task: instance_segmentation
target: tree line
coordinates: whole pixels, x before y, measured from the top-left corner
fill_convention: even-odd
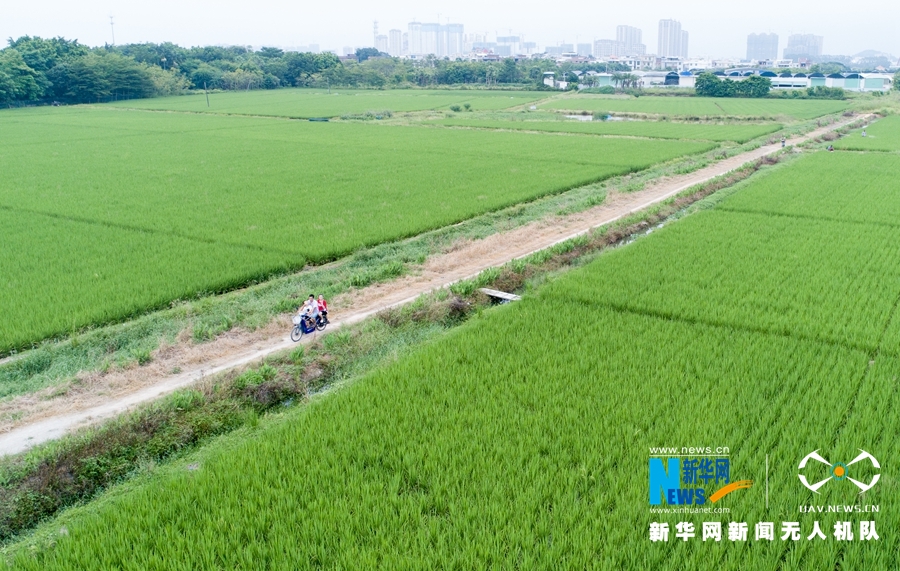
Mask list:
[[[171,43],[91,47],[61,37],[48,39],[25,36],[15,40],[10,39],[6,48],[0,50],[0,103],[51,102],[79,103],[150,97],[177,94],[189,89],[222,89],[267,88],[302,85],[316,74],[340,63],[334,54],[286,53],[269,47],[256,52],[244,47],[205,47],[183,48]]]
[[[462,85],[551,89],[543,85],[544,72],[554,72],[557,79],[569,82],[574,88],[578,81],[574,71],[612,72],[614,85],[620,90],[637,89],[640,80],[625,65],[612,63],[558,63],[552,59],[483,61],[456,61],[429,56],[419,60],[391,58],[373,48],[358,49],[354,58],[342,60],[332,53],[286,52],[278,48],[266,47],[256,51],[242,46],[209,46],[185,48],[169,42],[132,44],[91,48],[73,40],[24,36],[15,40],[9,38],[7,47],[0,50],[0,105],[14,105],[36,103],[84,103],[172,95],[188,90],[217,89],[228,90],[303,87],[399,88]],[[697,95],[721,97],[763,97],[769,94],[770,83],[767,78],[753,77],[737,82],[703,73],[696,81]],[[843,97],[843,93],[803,93],[812,97]]]
[[[355,58],[343,61],[331,53],[286,52],[278,48],[266,47],[256,51],[240,46],[223,47],[211,46],[185,48],[172,43],[145,43],[91,48],[73,40],[24,36],[16,40],[10,39],[6,48],[0,50],[0,103],[6,105],[41,102],[84,103],[170,95],[193,89],[272,89],[282,87],[326,87],[389,88],[460,85],[543,87],[543,72],[552,71],[560,78],[575,79],[572,71],[628,71],[625,67],[601,63],[581,64],[559,63],[552,60],[517,61],[511,58],[495,62],[452,61],[431,56],[416,61],[387,57],[371,47],[357,50]]]
[[[753,75],[739,81],[734,81],[727,78],[722,79],[712,73],[701,73],[695,81],[695,91],[697,96],[716,97],[746,97],[751,98],[774,97],[780,97],[814,99],[843,99],[847,96],[843,88],[837,87],[816,86],[805,89],[794,89],[779,92],[778,95],[771,94],[772,83],[770,78]]]

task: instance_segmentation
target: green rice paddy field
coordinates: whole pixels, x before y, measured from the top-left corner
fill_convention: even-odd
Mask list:
[[[862,128],[854,130],[845,137],[835,142],[833,146],[837,149],[863,151],[900,151],[900,114],[880,119],[865,127],[866,137],[862,137]]]
[[[724,125],[708,124],[638,121],[533,121],[466,119],[453,118],[431,122],[438,125],[447,126],[571,133],[600,135],[641,137],[669,139],[706,140],[720,142],[731,141],[742,143],[781,130],[782,124],[730,124]]]
[[[774,119],[780,118],[811,119],[845,110],[849,104],[843,101],[813,100],[745,99],[737,98],[666,97],[615,98],[592,95],[573,95],[575,96],[555,98],[538,106],[544,109],[625,113],[654,114],[672,116],[703,117],[748,117]]]
[[[898,493],[900,340],[896,307],[900,298],[900,268],[895,224],[884,213],[900,209],[896,178],[900,156],[818,153],[776,167],[730,196],[559,278],[519,302],[488,311],[443,338],[333,394],[263,424],[257,432],[204,450],[192,471],[180,464],[53,522],[53,547],[18,550],[12,569],[113,569],[480,568],[669,570],[684,569],[895,569],[900,563]],[[735,492],[716,503],[730,513],[650,513],[647,499],[649,447],[728,446],[732,480],[753,479],[753,487]],[[854,464],[851,477],[867,482],[878,472],[882,480],[863,496],[848,481],[832,481],[815,495],[799,483],[797,465],[813,449],[832,461],[850,462],[862,448],[879,458],[881,470]],[[748,523],[748,540],[702,541],[702,522]],[[879,513],[799,513],[799,505],[881,505]],[[867,184],[851,188],[832,173],[866,172]],[[669,523],[668,542],[650,542],[650,522]],[[850,521],[854,540],[841,542],[832,535],[837,521]],[[675,536],[677,522],[693,522],[697,536],[685,542]],[[775,540],[755,539],[754,525],[773,521]],[[863,541],[859,521],[874,521],[880,539]],[[801,539],[782,539],[782,522],[799,522]],[[817,521],[826,538],[808,540]]]
[[[712,143],[563,137],[523,133],[388,126],[353,123],[315,123],[275,119],[78,107],[0,112],[0,239],[5,246],[0,266],[0,353],[92,324],[119,320],[200,292],[220,292],[266,276],[341,257],[361,247],[406,237],[504,207],[715,147]]]
[[[272,90],[240,91],[210,94],[208,107],[206,96],[201,94],[118,102],[110,105],[126,108],[278,116],[303,118],[318,117],[334,117],[346,114],[388,110],[398,112],[448,109],[452,105],[469,105],[473,111],[496,110],[530,103],[546,97],[545,93],[516,91],[505,92],[466,90],[335,90],[331,92],[311,89],[280,89]]]

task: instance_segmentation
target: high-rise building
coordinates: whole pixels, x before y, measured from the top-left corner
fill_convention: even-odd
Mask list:
[[[663,57],[687,57],[688,45],[688,36],[687,32],[682,30],[680,22],[672,19],[659,20],[658,51],[658,56]]]
[[[823,36],[818,36],[811,34],[796,34],[788,36],[788,45],[784,50],[784,59],[796,59],[822,56],[823,47]]]
[[[520,47],[521,39],[519,36],[497,36],[496,41],[497,45],[500,50],[496,52],[500,55],[505,56],[515,55],[521,53]],[[503,50],[504,46],[508,50]]]
[[[403,54],[402,47],[402,30],[393,29],[389,31],[388,38],[388,47],[387,52],[393,57],[398,57]]]
[[[384,53],[388,53],[389,46],[388,36],[384,35],[376,35],[375,38],[375,47],[379,52]]]
[[[461,24],[448,24],[442,27],[443,31],[442,33],[446,34],[446,39],[445,43],[446,49],[442,56],[452,57],[461,55],[466,52],[463,41],[464,35],[464,26]]]
[[[463,37],[464,33],[464,28],[462,24],[451,24],[443,25],[436,23],[425,23],[411,22],[408,26],[408,54],[420,56],[433,54],[438,57],[456,56],[464,53]]]
[[[778,57],[778,35],[774,33],[767,33],[759,34],[753,33],[748,35],[747,40],[747,59],[756,61],[771,60],[776,60]]]
[[[487,41],[486,35],[480,34],[465,34],[463,39],[464,49],[464,53],[474,51],[476,44],[481,45]]]
[[[587,57],[591,56],[593,52],[593,46],[589,43],[578,43],[575,47],[575,51],[578,56]]]
[[[601,39],[594,42],[594,57],[599,59],[613,57],[623,55],[623,46],[622,42],[615,40]]]
[[[634,56],[646,54],[646,47],[642,42],[642,30],[633,26],[619,25],[617,28],[617,35],[616,40],[621,46],[621,53],[615,55]]]
[[[545,46],[544,53],[548,56],[557,57],[562,55],[563,51],[559,46]]]
[[[439,38],[440,24],[436,23],[423,23],[421,26],[421,35],[422,39],[421,44],[421,51],[419,55],[430,55],[428,54],[439,56]]]
[[[422,33],[422,24],[418,22],[412,22],[408,24],[408,46],[407,53],[411,55],[419,55],[423,54]]]

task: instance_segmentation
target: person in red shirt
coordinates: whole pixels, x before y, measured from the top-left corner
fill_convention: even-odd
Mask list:
[[[322,315],[325,323],[329,323],[327,316],[328,313],[327,302],[322,294],[319,294],[317,302],[319,311]]]

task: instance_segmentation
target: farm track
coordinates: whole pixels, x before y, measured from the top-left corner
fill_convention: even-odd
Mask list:
[[[189,338],[158,350],[149,364],[124,370],[89,375],[63,395],[55,396],[53,390],[14,398],[0,405],[0,414],[7,419],[0,427],[0,454],[13,454],[60,437],[77,428],[119,415],[139,404],[148,402],[215,374],[251,364],[294,345],[287,336],[290,326],[289,316],[281,316],[265,327],[252,332],[231,331],[208,343],[194,345]],[[387,308],[406,304],[427,293],[583,234],[656,204],[689,188],[730,172],[747,163],[777,152],[782,147],[776,143],[726,159],[692,173],[659,179],[638,192],[612,194],[600,205],[584,212],[542,220],[479,240],[456,244],[450,251],[430,258],[412,274],[389,283],[378,284],[345,294],[332,300],[332,325],[330,330],[361,321]],[[800,144],[865,117],[861,116],[818,129],[791,141],[793,145]]]

